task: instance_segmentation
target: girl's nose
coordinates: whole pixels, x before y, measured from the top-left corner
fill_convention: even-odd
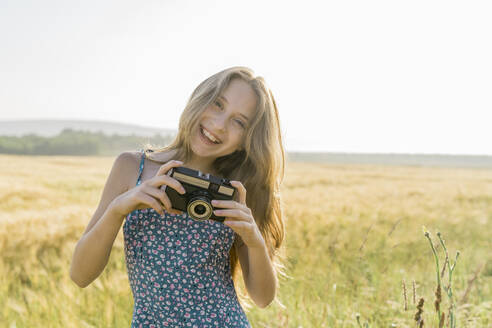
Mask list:
[[[224,132],[225,130],[226,123],[225,118],[224,116],[218,116],[220,117],[216,117],[213,121],[213,129],[218,132]]]

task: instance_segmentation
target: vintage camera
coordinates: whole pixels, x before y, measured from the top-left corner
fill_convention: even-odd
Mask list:
[[[184,167],[173,167],[167,174],[180,182],[187,193],[181,194],[172,188],[167,186],[165,191],[171,202],[172,208],[187,212],[190,217],[196,220],[205,220],[209,219],[221,222],[225,221],[225,217],[216,216],[213,212],[214,208],[211,203],[212,199],[223,200],[233,200],[237,192],[236,188],[233,187],[228,179],[216,177],[210,174],[205,174],[199,171]]]

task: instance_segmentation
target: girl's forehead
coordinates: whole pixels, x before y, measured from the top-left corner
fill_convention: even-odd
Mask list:
[[[250,118],[252,117],[256,108],[256,104],[257,100],[256,94],[250,85],[246,82],[242,80],[238,79],[233,79],[230,83],[222,92],[219,97],[221,99],[229,106],[233,109],[241,112]]]

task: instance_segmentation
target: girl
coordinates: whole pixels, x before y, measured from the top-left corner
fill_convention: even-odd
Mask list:
[[[124,152],[116,158],[105,186],[97,209],[75,248],[70,271],[71,279],[80,287],[86,287],[97,278],[107,264],[113,243],[123,222],[125,260],[134,301],[134,308],[131,327],[217,327],[251,327],[238,299],[234,284],[239,261],[246,290],[253,301],[262,309],[270,304],[275,297],[278,286],[277,274],[284,274],[278,253],[284,237],[284,231],[279,190],[284,173],[285,159],[276,104],[272,94],[262,77],[255,77],[252,70],[246,67],[233,67],[215,74],[199,84],[192,94],[180,118],[178,134],[172,144],[160,149],[145,149],[140,152]],[[198,221],[174,209],[163,188],[172,188],[183,194],[185,190],[178,180],[171,178],[167,173],[172,167],[183,166],[229,179],[238,192],[236,199],[229,201],[212,201],[215,215],[226,217],[224,223],[211,220]]]

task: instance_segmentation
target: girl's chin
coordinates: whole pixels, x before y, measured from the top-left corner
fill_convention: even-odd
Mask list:
[[[206,158],[213,157],[214,159],[217,158],[229,155],[233,153],[232,151],[226,151],[222,150],[218,152],[207,148],[203,148],[198,145],[192,145],[191,148],[192,151],[195,156]]]

